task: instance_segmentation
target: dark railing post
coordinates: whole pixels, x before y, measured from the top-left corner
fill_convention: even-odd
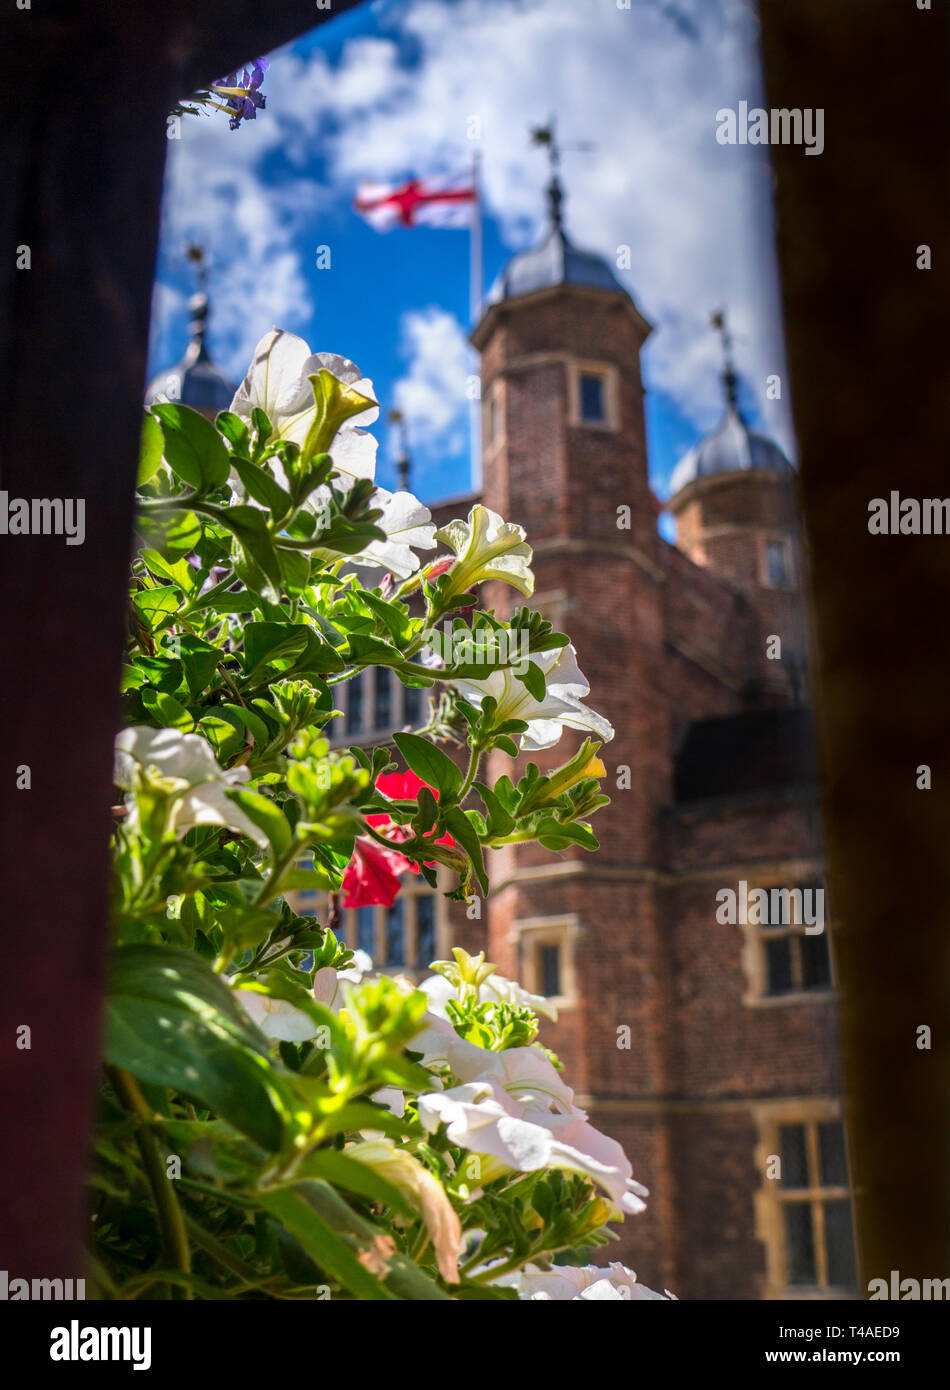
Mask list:
[[[943,1278],[950,1272],[950,729],[946,712],[950,680],[950,535],[870,535],[867,508],[872,498],[948,496],[947,444],[950,439],[950,274],[947,189],[950,172],[949,6],[935,2],[930,10],[884,0],[760,0],[768,106],[824,109],[824,152],[813,156],[793,144],[773,147],[791,395],[799,446],[802,501],[810,545],[818,677],[816,690],[835,951],[841,991],[843,1047],[862,1288],[874,1277]],[[918,767],[931,767],[932,790],[918,789]],[[931,246],[933,270],[917,268],[923,245]]]
[[[19,1278],[81,1275],[82,1184],[94,1090],[108,927],[108,842],[120,666],[126,618],[126,578],[165,147],[166,114],[176,97],[351,7],[355,0],[334,0],[332,9],[319,9],[309,0],[285,0],[278,6],[242,0],[169,0],[158,6],[135,0],[109,6],[87,0],[56,0],[26,9],[6,5],[2,31],[4,114],[0,126],[3,196],[0,200],[0,487],[13,497],[85,500],[85,539],[79,546],[56,535],[0,535],[0,638],[4,647],[0,683],[0,840],[3,922],[0,973],[0,1097],[5,1129],[0,1155],[0,1266]]]

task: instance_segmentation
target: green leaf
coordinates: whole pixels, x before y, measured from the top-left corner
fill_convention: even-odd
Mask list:
[[[529,661],[525,672],[517,676],[534,699],[539,702],[543,701],[546,693],[546,681],[543,671],[534,661]]]
[[[306,648],[308,628],[300,624],[269,622],[249,622],[244,629],[244,653],[243,658],[246,674],[250,677],[258,673],[261,668],[275,661],[295,657]]]
[[[482,893],[488,895],[488,879],[484,864],[481,844],[474,825],[467,814],[457,807],[451,807],[444,813],[444,821],[446,828],[459,845],[463,848],[471,861]]]
[[[277,523],[288,514],[292,506],[290,495],[273,479],[266,466],[257,465],[236,455],[232,455],[231,464],[237,472],[249,495],[268,509],[272,514]]]
[[[216,614],[243,613],[251,612],[260,606],[260,601],[256,595],[245,589],[232,593],[227,592],[213,596],[205,595],[194,600],[191,606],[193,611],[206,610]]]
[[[198,412],[181,404],[164,403],[152,406],[152,413],[158,418],[164,441],[164,456],[174,472],[198,491],[205,491],[222,486],[227,480],[230,469],[230,459],[221,437],[210,421]]]
[[[393,740],[411,770],[425,782],[436,789],[443,798],[450,799],[456,796],[462,785],[462,773],[449,757],[423,737],[411,733],[397,732],[393,734]]]
[[[247,424],[241,417],[230,411],[224,411],[218,413],[215,419],[215,426],[222,435],[230,441],[241,455],[246,455],[249,449],[249,433]]]
[[[506,835],[512,832],[515,824],[515,819],[505,808],[501,801],[494,791],[483,782],[475,781],[474,785],[482,799],[488,812],[488,833],[491,837]]]
[[[202,717],[198,727],[201,733],[211,742],[220,763],[224,764],[245,745],[245,727],[243,721],[233,714],[233,707],[217,706],[212,713]]]
[[[176,585],[167,585],[154,588],[141,590],[132,595],[132,601],[137,611],[154,632],[169,614],[177,612],[181,604],[182,594]]]
[[[166,946],[136,945],[119,948],[114,958],[106,1016],[105,1052],[108,1063],[125,1069],[142,1080],[169,1087],[193,1097],[271,1153],[280,1149],[285,1127],[293,1124],[294,1097],[269,1057],[266,1039],[250,1022],[228,988],[195,953]]]
[[[259,445],[264,444],[273,432],[271,423],[264,410],[259,407],[253,407],[251,414],[253,428],[257,432]]]
[[[418,810],[412,822],[413,827],[418,835],[426,835],[435,825],[438,815],[438,804],[434,795],[427,787],[423,786],[419,790],[417,797]]]
[[[272,847],[276,858],[282,857],[288,850],[292,840],[292,831],[283,813],[272,801],[260,794],[243,788],[230,788],[225,792],[229,799],[239,806],[256,826],[263,831]]]
[[[241,557],[235,557],[235,569],[241,579],[251,588],[257,588],[269,602],[278,603],[280,596],[281,574],[277,556],[264,512],[250,506],[240,504],[215,512],[222,525],[232,532],[245,556],[245,572],[240,572]]]
[[[345,664],[343,659],[329,643],[323,640],[311,627],[300,627],[306,633],[306,645],[291,667],[284,672],[285,678],[295,678],[299,676],[321,676],[329,673],[343,671]]]
[[[493,1285],[471,1284],[462,1284],[454,1290],[454,1300],[459,1301],[519,1301],[519,1296],[516,1288]]]
[[[302,1178],[311,1177],[326,1179],[332,1185],[391,1207],[408,1216],[415,1216],[413,1209],[400,1191],[366,1164],[349,1157],[345,1153],[335,1149],[329,1148],[309,1153],[297,1170]]]
[[[172,517],[164,521],[160,529],[160,535],[157,542],[163,553],[186,555],[194,550],[200,543],[202,536],[201,524],[193,511],[175,513]],[[143,524],[140,514],[139,525]]]
[[[385,625],[396,643],[404,642],[408,635],[409,619],[405,605],[388,602],[371,591],[363,590],[357,596],[361,602],[365,603]]]
[[[157,690],[170,694],[177,693],[183,682],[183,669],[180,661],[162,655],[154,657],[136,655],[135,666],[144,679],[138,684],[146,684]]]
[[[397,1140],[405,1140],[405,1124],[382,1106],[373,1105],[367,1102],[351,1102],[341,1108],[332,1111],[322,1118],[321,1125],[322,1132],[328,1137],[340,1133],[346,1133],[361,1129],[369,1129],[378,1130]]]
[[[193,731],[195,721],[186,708],[172,695],[145,687],[140,692],[143,704],[158,724],[164,727],[172,727],[188,732]]]
[[[310,576],[311,560],[308,555],[298,550],[290,550],[277,546],[277,556],[285,588],[288,594],[301,594],[308,585]]]
[[[163,451],[163,440],[162,431],[158,421],[152,414],[146,413],[143,420],[137,481],[138,485],[144,484],[156,473],[161,463]]]
[[[197,697],[205,690],[215,675],[219,661],[225,654],[219,649],[190,634],[184,634],[179,638],[178,649],[184,672],[186,684],[191,695]]]
[[[297,1240],[306,1253],[330,1277],[346,1288],[358,1298],[371,1301],[389,1300],[395,1297],[360,1261],[359,1255],[372,1248],[369,1240],[348,1239],[333,1229],[321,1213],[317,1211],[300,1189],[310,1185],[302,1184],[295,1188],[259,1193],[256,1198],[257,1205],[277,1219]]]
[[[519,751],[516,743],[510,738],[504,735],[493,737],[493,743],[495,747],[507,753],[510,757],[514,758],[518,756]]]
[[[197,572],[185,559],[173,560],[152,549],[146,549],[141,552],[141,556],[149,571],[159,579],[172,582],[185,592],[189,592],[195,587]]]
[[[543,847],[557,851],[566,847],[570,844],[577,844],[588,850],[593,851],[599,847],[599,843],[589,826],[582,822],[561,823],[554,816],[545,816],[538,822],[535,832],[539,841]]]
[[[383,640],[367,633],[351,632],[348,639],[349,662],[372,662],[373,664],[395,666],[402,664],[404,657],[396,648]]]
[[[318,869],[306,869],[294,868],[282,880],[284,891],[326,891],[335,887],[337,882],[329,875]]]
[[[271,740],[272,736],[265,721],[257,714],[245,707],[229,703],[218,707],[218,712],[227,711],[237,719],[242,727],[250,734],[258,748],[264,748]]]
[[[407,1256],[400,1254],[396,1254],[390,1258],[390,1271],[385,1280],[386,1286],[403,1299],[417,1301],[453,1301],[453,1295],[448,1294]]]

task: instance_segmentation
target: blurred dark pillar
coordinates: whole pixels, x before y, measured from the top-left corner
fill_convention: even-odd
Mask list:
[[[318,9],[312,0],[281,0],[280,6],[249,0],[121,0],[45,0],[22,10],[9,0],[0,29],[3,103],[0,137],[3,194],[0,205],[0,486],[12,496],[86,499],[86,542],[68,548],[62,536],[0,536],[0,632],[5,666],[0,684],[0,836],[3,924],[0,976],[0,1265],[14,1277],[63,1277],[81,1275],[82,1182],[95,1077],[104,957],[108,939],[108,840],[113,740],[118,716],[118,678],[124,638],[126,579],[149,315],[169,106],[197,86],[353,6],[356,0],[333,0],[333,9]],[[32,268],[16,270],[17,247],[29,246]],[[17,789],[17,768],[30,768],[31,789]],[[17,1047],[17,1028],[31,1029],[31,1049]]]
[[[950,6],[941,0],[921,11],[912,0],[760,0],[763,48],[769,107],[825,108],[825,153],[807,156],[800,145],[773,148],[792,401],[799,443],[803,505],[811,552],[826,834],[839,976],[862,1287],[893,1269],[919,1280],[950,1275],[950,623],[950,536],[871,536],[867,527],[869,500],[892,492],[917,499],[950,497],[950,352],[950,196]],[[916,789],[917,767],[932,768],[933,790]],[[919,246],[932,247],[933,270],[916,269]],[[918,1050],[918,1029],[932,1029],[931,1050]]]

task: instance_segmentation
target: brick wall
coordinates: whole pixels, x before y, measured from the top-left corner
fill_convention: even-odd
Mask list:
[[[741,930],[715,923],[715,888],[734,883],[738,868],[818,858],[820,849],[815,802],[795,795],[673,807],[672,770],[676,748],[690,721],[737,713],[757,702],[788,700],[784,674],[764,665],[764,634],[777,630],[802,642],[800,597],[766,590],[750,567],[756,536],[793,525],[791,493],[785,484],[711,490],[700,508],[680,517],[680,537],[702,564],[657,537],[657,504],[648,486],[639,356],[646,326],[620,295],[561,289],[491,309],[474,337],[482,353],[483,396],[495,390],[499,432],[484,452],[484,501],[524,527],[535,550],[537,605],[572,638],[591,686],[589,704],[613,722],[617,737],[602,750],[612,803],[594,818],[600,853],[510,847],[489,857],[494,892],[487,912],[487,950],[505,975],[523,978],[531,931],[518,925],[561,918],[571,921],[577,998],[541,1036],[556,1051],[594,1123],[623,1143],[651,1196],[647,1212],[626,1222],[605,1258],[623,1257],[648,1284],[690,1297],[757,1298],[763,1291],[765,1262],[754,1222],[756,1105],[762,1098],[836,1094],[839,1084],[833,999],[750,1006]],[[571,397],[573,369],[587,360],[616,372],[618,431],[579,426]],[[569,757],[580,736],[567,732],[555,749],[530,756],[544,769]],[[733,555],[727,533],[711,564],[704,532],[734,524],[741,552]],[[483,601],[501,614],[523,601],[513,590],[492,586]],[[495,756],[490,776],[512,771],[509,758]],[[630,525],[617,527],[619,505],[630,507]],[[630,788],[617,785],[624,768],[630,768]]]

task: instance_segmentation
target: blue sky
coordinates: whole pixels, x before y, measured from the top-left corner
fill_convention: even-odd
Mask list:
[[[374,381],[381,406],[378,482],[393,487],[393,446],[384,416],[396,404],[409,420],[414,491],[426,501],[468,489],[470,472],[466,379],[473,366],[468,348],[469,250],[466,231],[419,228],[377,233],[351,210],[359,179],[395,180],[458,173],[471,163],[475,128],[483,166],[485,285],[489,285],[508,256],[537,240],[544,228],[545,155],[529,143],[528,128],[555,113],[563,140],[594,147],[565,153],[566,225],[573,240],[616,261],[618,247],[629,246],[631,270],[618,273],[655,329],[644,352],[651,479],[662,497],[675,461],[721,415],[720,360],[708,313],[725,304],[733,326],[743,402],[751,421],[793,452],[788,399],[765,400],[766,376],[785,376],[771,220],[771,178],[767,148],[717,144],[716,110],[762,99],[753,8],[749,0],[630,0],[629,10],[605,0],[379,0],[336,18],[274,54],[264,85],[268,109],[233,133],[219,114],[183,119],[179,139],[170,139],[152,328],[151,371],[174,362],[184,348],[192,274],[182,252],[189,238],[203,242],[211,260],[210,351],[237,382],[258,339],[275,324],[301,334],[316,351],[339,351]],[[331,268],[317,269],[319,247],[329,247]]]

